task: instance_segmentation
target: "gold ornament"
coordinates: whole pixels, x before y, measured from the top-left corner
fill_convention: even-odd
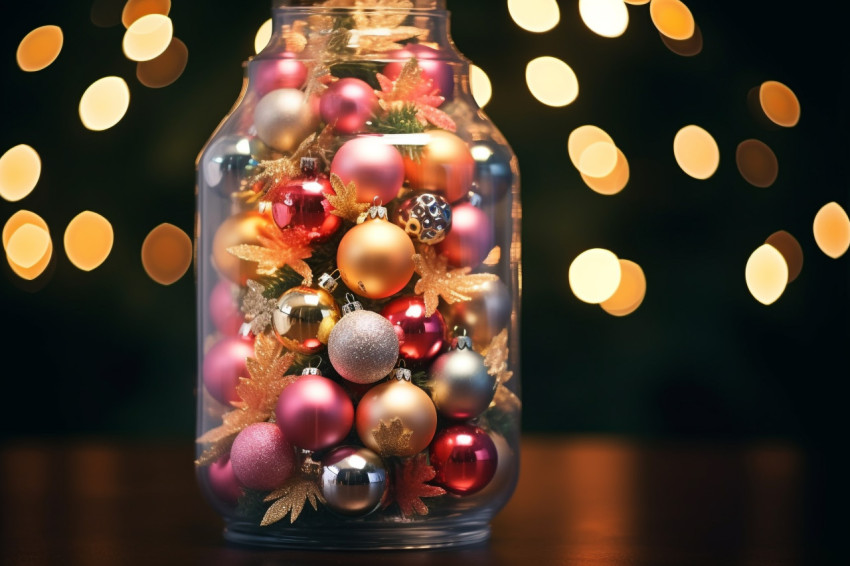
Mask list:
[[[383,456],[409,457],[419,453],[429,445],[436,431],[437,413],[430,396],[420,388],[405,380],[392,379],[370,389],[363,397],[358,405],[355,418],[357,431],[360,439],[367,447]]]
[[[310,503],[314,510],[318,510],[318,502],[325,503],[319,487],[314,480],[297,475],[287,480],[283,487],[274,491],[264,498],[265,502],[274,501],[265,514],[261,522],[261,526],[267,526],[279,521],[289,514],[290,518],[290,523],[294,523],[299,516],[304,507],[306,502]]]
[[[362,213],[366,212],[371,206],[367,203],[361,203],[357,201],[357,195],[355,183],[352,181],[346,186],[338,175],[332,173],[330,176],[330,181],[336,195],[328,195],[327,200],[333,206],[331,213],[351,222],[356,222]]]
[[[414,292],[424,298],[426,316],[431,316],[437,308],[441,296],[448,305],[460,301],[469,301],[485,282],[498,280],[497,275],[484,273],[469,275],[470,267],[459,268],[448,271],[446,258],[440,255],[431,247],[424,247],[422,252],[413,256],[414,269],[421,277],[414,287]]]
[[[273,328],[275,335],[288,350],[304,354],[315,353],[321,350],[328,340],[321,341],[322,325],[335,324],[342,314],[334,298],[324,289],[315,289],[302,285],[288,290],[279,298],[272,313]]]
[[[465,329],[472,338],[474,347],[481,351],[485,350],[496,335],[509,324],[512,310],[511,294],[506,285],[500,280],[485,282],[480,288],[473,293],[471,300],[454,304],[442,310],[449,328],[459,327]]]
[[[452,132],[456,131],[456,123],[445,113],[437,108],[446,100],[443,96],[433,94],[436,89],[432,80],[425,77],[415,58],[411,58],[403,67],[397,79],[393,81],[379,72],[376,77],[382,90],[376,92],[381,108],[386,111],[398,110],[407,105],[413,105],[416,109],[416,117],[422,126],[430,124],[439,128]]]
[[[303,277],[306,285],[310,285],[313,277],[311,267],[303,260],[312,256],[312,250],[309,245],[310,239],[306,231],[299,229],[291,229],[282,230],[273,224],[261,227],[258,235],[259,245],[245,244],[229,247],[227,251],[242,260],[258,263],[256,273],[263,275],[272,275],[279,269],[288,265],[297,273]]]
[[[252,211],[232,215],[222,223],[214,235],[212,246],[212,260],[213,264],[221,274],[233,283],[244,286],[249,278],[254,280],[257,276],[257,266],[233,256],[227,252],[229,248],[240,245],[260,245],[260,233],[267,228],[276,228],[270,216],[265,215]]]
[[[398,504],[403,517],[410,517],[416,515],[427,515],[429,511],[428,507],[420,498],[427,497],[435,497],[443,495],[447,492],[441,487],[430,485],[426,483],[434,479],[436,473],[433,467],[427,464],[427,459],[423,453],[413,458],[409,459],[398,465],[392,486],[391,501]]]
[[[421,190],[440,193],[446,197],[449,202],[453,203],[466,197],[472,186],[475,172],[475,161],[466,143],[456,135],[446,130],[428,130],[428,140],[421,150],[418,158],[405,157],[405,173],[411,186]]]

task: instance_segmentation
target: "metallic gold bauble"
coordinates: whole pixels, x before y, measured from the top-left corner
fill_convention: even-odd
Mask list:
[[[499,279],[481,284],[479,290],[474,293],[470,301],[460,301],[441,309],[446,320],[447,328],[452,329],[457,326],[465,329],[473,341],[474,348],[480,350],[486,347],[497,334],[507,327],[510,322],[512,304],[511,295],[506,285]]]
[[[412,187],[423,190],[440,192],[452,203],[464,198],[472,187],[475,166],[475,162],[466,143],[456,135],[443,130],[431,130],[427,132],[429,140],[423,148],[418,159],[405,158],[405,173]]]
[[[373,299],[378,299],[388,297],[402,290],[408,283],[414,272],[412,257],[415,251],[412,241],[402,229],[384,219],[378,218],[369,219],[349,230],[340,241],[337,253],[337,263],[341,278],[348,288],[359,295]]]
[[[386,492],[388,483],[386,467],[381,458],[371,450],[357,446],[341,446],[326,454],[322,460],[322,470],[320,487],[328,508],[336,513],[348,516],[364,516],[374,511],[379,507]]]
[[[328,356],[335,370],[343,377],[349,381],[362,384],[373,383],[386,376],[397,362],[399,351],[399,340],[392,323],[377,313],[361,309],[345,314],[333,328],[330,333],[328,343]]]
[[[288,152],[295,150],[304,139],[318,126],[320,119],[313,104],[306,98],[303,92],[297,89],[285,88],[271,91],[260,99],[254,111],[254,124],[259,138],[269,146],[279,151]]]
[[[277,338],[289,349],[302,353],[316,353],[326,345],[329,331],[325,332],[327,325],[335,324],[341,316],[341,312],[334,298],[325,289],[316,289],[305,286],[298,286],[288,290],[278,299],[277,306],[272,315],[272,327]]]
[[[358,434],[362,442],[371,449],[385,455],[404,457],[412,456],[424,450],[430,443],[436,430],[437,414],[431,399],[422,389],[407,381],[392,379],[370,389],[363,397],[357,407],[355,420]],[[385,442],[383,448],[373,433],[381,428],[381,423],[392,430],[391,424],[394,419],[398,419],[403,427],[412,433],[407,442],[394,442],[390,447]]]
[[[262,228],[274,225],[270,217],[253,211],[233,215],[223,222],[217,230],[212,243],[212,262],[219,272],[232,282],[244,286],[248,279],[255,279],[257,275],[257,263],[241,260],[226,250],[231,247],[243,244],[260,245],[259,234]]]
[[[439,413],[447,418],[463,420],[476,417],[486,410],[494,396],[497,383],[495,376],[489,374],[482,355],[468,348],[472,340],[465,336],[459,338],[459,347],[439,356],[431,366],[429,383],[434,403]]]

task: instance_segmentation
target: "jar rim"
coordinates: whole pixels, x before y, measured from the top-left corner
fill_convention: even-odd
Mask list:
[[[392,6],[380,3],[376,0],[372,0],[371,5],[369,0],[362,1],[360,6],[356,6],[354,0],[345,1],[337,0],[273,0],[273,9],[298,8],[319,8],[327,10],[348,10],[352,9],[372,11],[421,11],[442,10],[446,10],[446,0],[408,0],[411,6]]]

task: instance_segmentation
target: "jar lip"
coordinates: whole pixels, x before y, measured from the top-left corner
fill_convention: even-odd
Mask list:
[[[273,0],[273,9],[306,8],[320,9],[324,11],[337,11],[344,12],[354,10],[362,11],[407,12],[414,13],[446,10],[446,0],[409,0],[411,7],[399,6],[388,6],[376,3],[370,6],[368,1],[362,3],[367,5],[356,6],[353,0],[347,6],[342,2],[331,0]]]

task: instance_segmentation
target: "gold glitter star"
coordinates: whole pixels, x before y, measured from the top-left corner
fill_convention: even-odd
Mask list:
[[[379,427],[370,431],[379,447],[379,452],[382,456],[409,453],[410,449],[410,440],[413,434],[412,430],[406,428],[398,417],[390,421],[389,425],[381,419],[379,422]]]
[[[449,304],[461,301],[469,301],[480,286],[489,281],[499,280],[496,275],[487,273],[469,275],[470,267],[465,267],[451,270],[447,270],[447,258],[437,254],[430,246],[425,246],[422,252],[413,256],[415,270],[421,277],[414,287],[414,292],[424,297],[426,316],[431,316],[436,310],[440,296]]]

